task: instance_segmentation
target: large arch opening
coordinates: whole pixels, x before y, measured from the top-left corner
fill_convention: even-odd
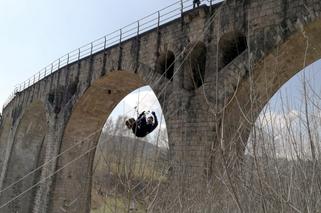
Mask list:
[[[127,130],[125,124],[124,115],[131,116],[129,112],[120,111],[116,106],[123,98],[133,91],[145,85],[144,81],[137,74],[125,71],[114,71],[99,79],[91,85],[80,99],[74,109],[67,125],[65,129],[60,152],[62,152],[70,147],[74,146],[73,150],[59,159],[57,168],[61,168],[69,162],[74,160],[73,166],[64,168],[56,177],[51,209],[62,209],[68,212],[80,211],[82,212],[99,211],[104,208],[120,208],[119,211],[126,209],[133,208],[132,201],[139,207],[142,202],[136,202],[139,196],[131,197],[146,190],[150,190],[154,184],[151,178],[156,176],[150,172],[156,171],[153,164],[145,164],[152,162],[140,157],[146,157],[146,149],[160,151],[159,147],[151,143],[133,138],[131,131]],[[114,109],[118,110],[118,119],[114,120],[112,117],[108,120]],[[154,156],[161,154],[153,152],[148,154]],[[148,95],[142,95],[142,91],[137,93],[145,97],[145,102]],[[137,178],[141,176],[142,181],[138,183]],[[148,173],[145,169],[136,170],[140,168],[149,168]],[[133,105],[130,113],[135,112]],[[130,197],[128,197],[128,189],[130,193]],[[127,196],[122,195],[125,191]],[[96,145],[101,141],[99,146]],[[157,130],[154,130],[156,135]]]
[[[320,34],[321,30],[320,25],[321,19],[303,27],[304,33],[300,32],[295,33],[289,37],[274,50],[269,53],[250,70],[250,74],[240,81],[236,92],[230,100],[224,112],[224,125],[222,129],[226,152],[227,165],[233,165],[233,174],[237,175],[235,193],[241,201],[240,205],[243,210],[251,212],[254,208],[257,212],[271,212],[282,209],[286,212],[303,212],[310,208],[311,212],[320,210],[320,203],[315,199],[321,195],[317,187],[318,183],[321,179],[319,164],[319,148],[320,120],[317,111],[319,99],[318,92],[309,91],[309,82],[303,81],[300,93],[305,101],[299,101],[282,97],[279,102],[272,104],[280,107],[281,115],[271,110],[271,106],[264,108],[273,95],[290,79],[303,69],[309,69],[308,65],[317,66],[316,71],[320,70],[321,49],[319,44],[321,40]],[[291,110],[286,103],[292,103],[302,106],[301,110]],[[311,79],[320,78],[320,71]],[[254,125],[257,118],[261,121],[260,125]],[[258,198],[259,202],[251,202]],[[260,192],[260,198],[255,194]],[[279,200],[279,198],[286,198],[286,200]],[[310,145],[311,140],[315,145]],[[283,148],[283,152],[277,151]],[[311,94],[317,95],[312,98]],[[311,105],[306,105],[309,101]],[[244,185],[249,187],[239,187]],[[307,194],[311,195],[307,199]]]
[[[11,185],[35,169],[43,163],[44,147],[44,142],[48,128],[45,109],[42,102],[34,102],[25,111],[17,129],[15,136],[9,160],[7,166],[4,180],[2,188],[3,192],[1,194],[1,203],[3,204],[21,193],[25,193],[22,196],[0,209],[5,212],[28,212],[32,211],[33,203],[36,191],[35,188],[31,190],[29,188],[39,180],[40,171],[29,175],[19,182],[12,186]]]

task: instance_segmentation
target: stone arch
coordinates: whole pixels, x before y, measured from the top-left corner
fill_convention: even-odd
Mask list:
[[[45,108],[42,102],[38,101],[33,103],[26,109],[18,126],[15,134],[9,160],[4,171],[6,171],[2,188],[4,189],[30,172],[38,167],[43,161],[44,150],[43,152],[45,138],[48,128]],[[2,204],[14,197],[25,191],[39,180],[40,170],[28,176],[21,181],[4,191],[1,196],[1,202]],[[27,192],[21,197],[3,208],[4,212],[30,212],[32,207],[33,201],[36,189],[34,189]]]
[[[53,212],[57,209],[62,209],[68,212],[89,212],[90,208],[92,177],[92,170],[95,153],[102,129],[107,119],[114,108],[125,96],[136,89],[146,85],[140,76],[132,72],[122,71],[114,71],[109,73],[92,83],[91,85],[80,98],[72,111],[68,122],[64,130],[63,138],[61,142],[60,153],[80,142],[82,144],[77,146],[67,154],[60,157],[57,163],[57,168],[60,168],[82,155],[81,160],[74,161],[72,166],[64,168],[61,172],[57,174],[53,190],[52,201],[49,208],[49,212]]]
[[[237,32],[233,31],[225,34],[220,38],[219,45],[219,59],[220,57],[219,63],[219,67],[222,68],[228,64],[245,50],[247,49],[247,40],[245,36],[241,32]]]
[[[161,75],[165,74],[166,78],[172,81],[173,80],[174,70],[175,60],[175,56],[173,52],[169,50],[166,51],[160,54],[159,58],[157,60],[156,64],[156,68],[157,72],[161,74]]]
[[[295,33],[289,37],[275,49],[266,54],[263,58],[254,65],[251,71],[251,78],[249,76],[245,75],[239,83],[238,88],[234,96],[230,101],[224,112],[225,116],[224,121],[224,137],[227,144],[239,154],[242,154],[247,144],[248,139],[254,123],[262,110],[266,104],[277,91],[283,85],[298,72],[304,69],[303,64],[305,61],[305,67],[313,63],[321,58],[321,48],[319,44],[321,43],[321,28],[319,27],[321,24],[321,20],[318,20],[306,25],[304,28],[304,34],[300,31]],[[250,94],[251,88],[255,90],[255,93]],[[307,39],[309,39],[309,44],[307,47]],[[250,80],[255,78],[254,82]],[[307,52],[305,51],[308,46]]]
[[[203,85],[205,74],[206,59],[207,49],[204,43],[199,41],[200,42],[192,43],[189,45],[194,48],[193,49],[189,57],[187,63],[183,66],[185,66],[184,71],[184,88],[190,90],[198,88]]]

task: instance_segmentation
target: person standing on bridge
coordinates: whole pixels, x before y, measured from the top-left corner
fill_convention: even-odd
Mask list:
[[[151,113],[143,111],[138,117],[136,120],[133,118],[128,119],[125,123],[128,129],[132,129],[133,133],[138,137],[144,137],[153,131],[158,125],[158,121],[155,112],[151,112]]]
[[[195,8],[196,4],[198,8],[200,5],[200,0],[193,0],[193,8]]]

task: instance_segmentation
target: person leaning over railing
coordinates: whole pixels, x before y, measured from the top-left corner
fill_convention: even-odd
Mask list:
[[[195,8],[196,4],[198,8],[200,5],[200,0],[193,0],[193,8]]]

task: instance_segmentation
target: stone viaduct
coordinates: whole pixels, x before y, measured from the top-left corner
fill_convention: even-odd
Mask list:
[[[0,147],[1,189],[0,206],[44,178],[50,177],[17,199],[0,209],[0,213],[17,212],[90,212],[91,171],[95,152],[93,147],[97,144],[102,127],[114,107],[130,92],[144,85],[150,85],[158,97],[163,109],[168,132],[173,174],[184,174],[185,179],[196,177],[199,181],[220,171],[222,157],[226,157],[232,166],[241,157],[253,124],[264,105],[278,89],[295,74],[306,66],[321,58],[321,0],[227,0],[211,7],[205,5],[183,13],[181,17],[152,30],[63,67],[57,71],[16,94],[12,101],[2,110],[3,117],[0,130]],[[12,183],[50,159],[55,159],[40,170],[9,188]],[[86,141],[70,150],[73,145],[82,140]],[[87,154],[80,160],[74,160],[81,154]],[[72,166],[60,169],[72,161]],[[57,159],[53,158],[67,151]]]

